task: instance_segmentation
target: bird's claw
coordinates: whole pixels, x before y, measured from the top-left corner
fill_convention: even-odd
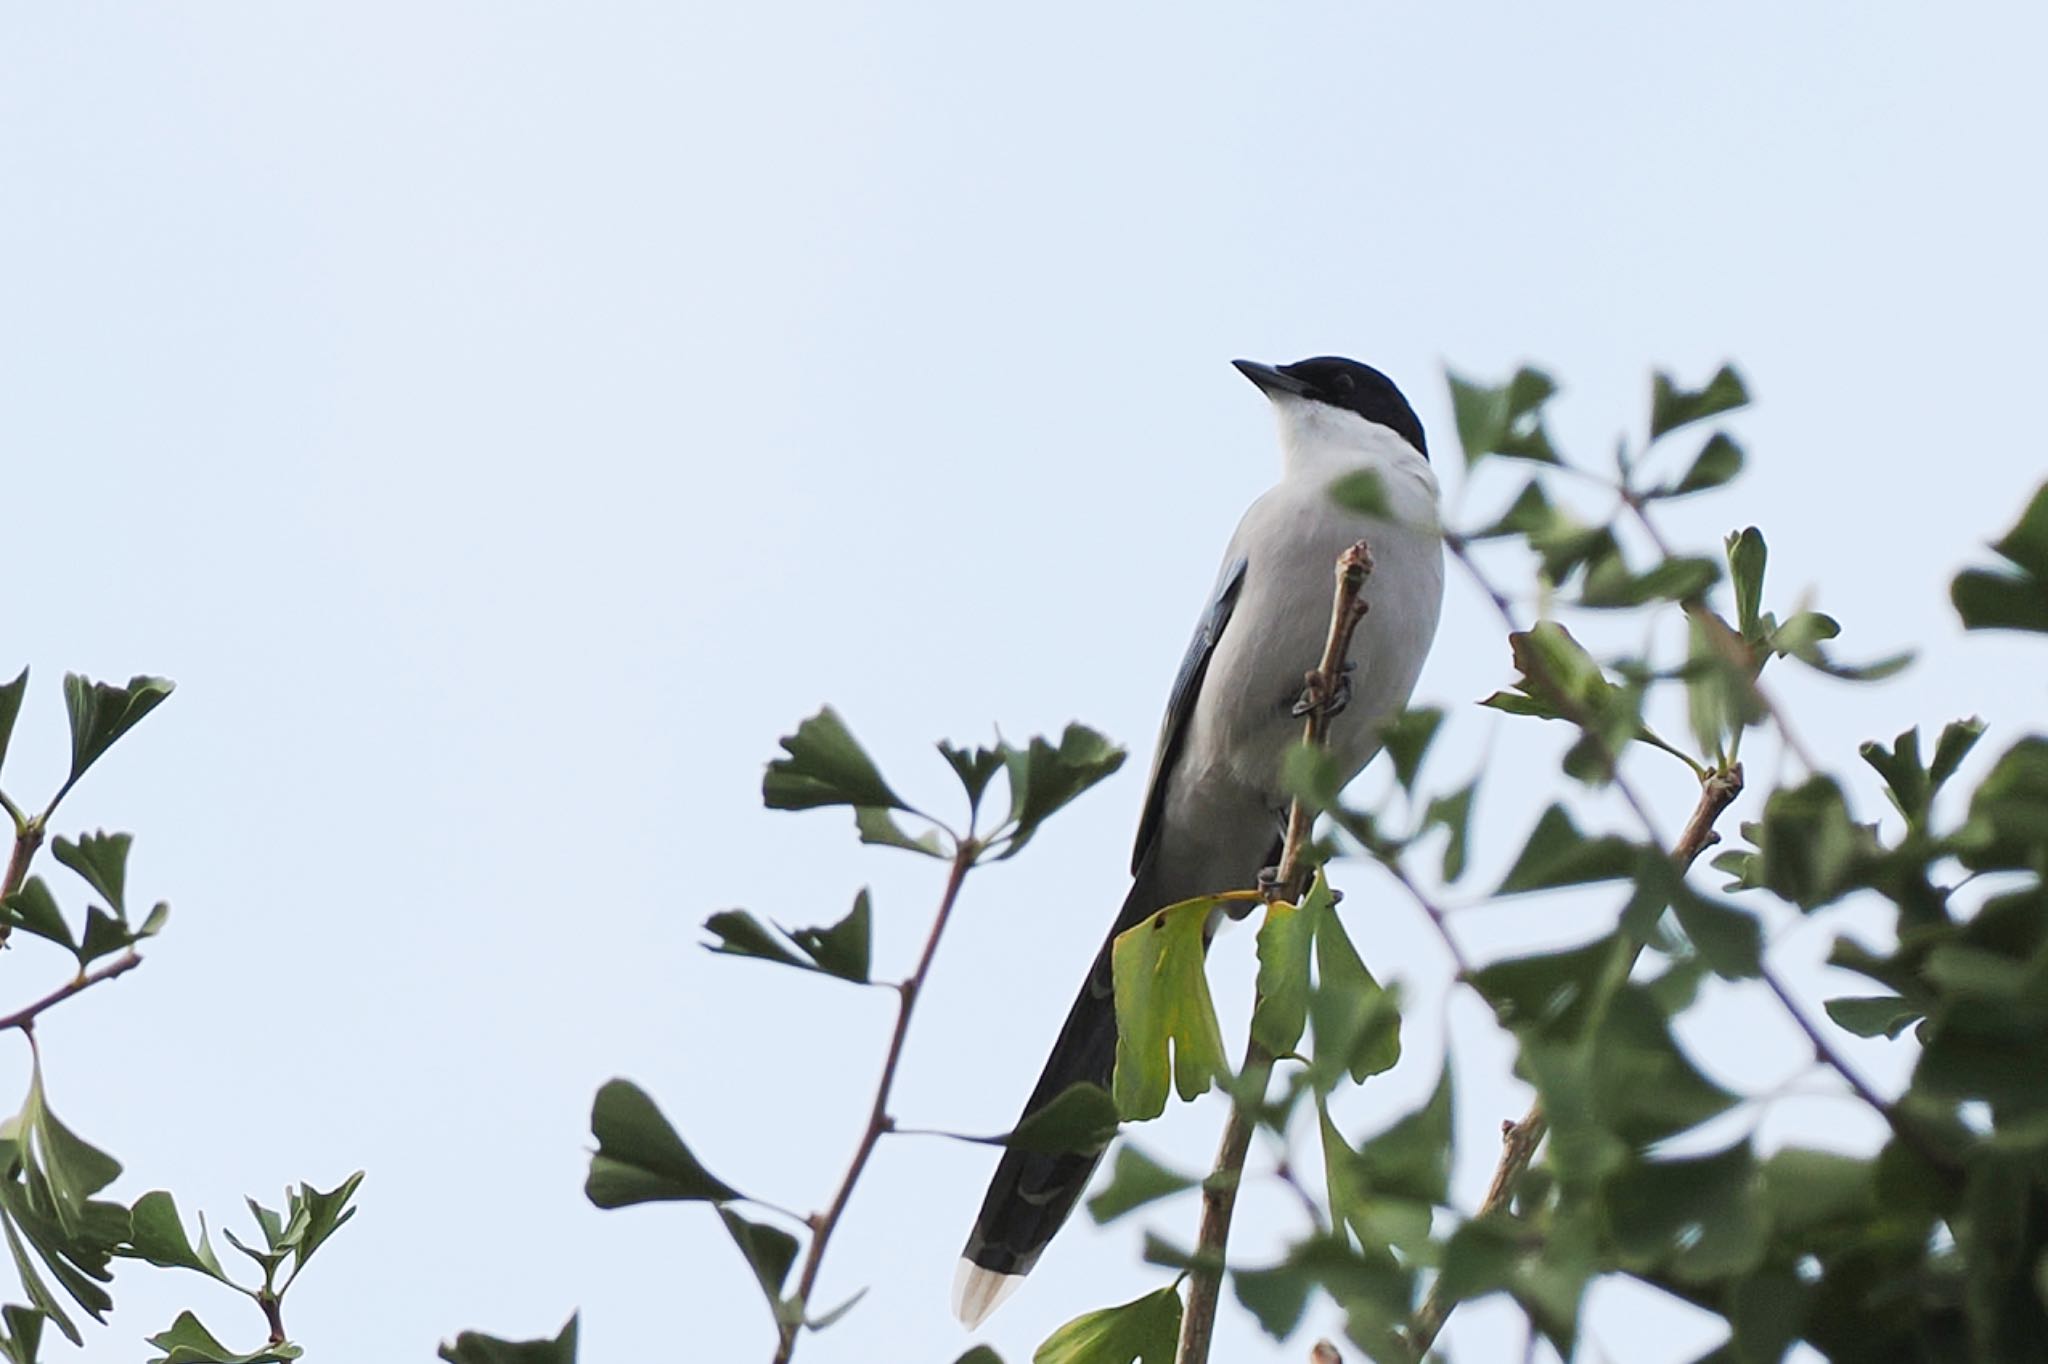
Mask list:
[[[1302,692],[1291,708],[1291,714],[1296,718],[1303,718],[1318,710],[1328,719],[1336,717],[1348,707],[1352,693],[1351,675],[1356,667],[1355,661],[1346,661],[1327,697],[1322,696],[1322,677],[1317,673],[1309,674]]]

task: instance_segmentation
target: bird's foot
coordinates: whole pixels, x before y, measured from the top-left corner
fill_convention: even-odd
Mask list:
[[[1260,869],[1257,875],[1257,890],[1262,901],[1270,902],[1283,896],[1278,866],[1268,866]],[[1344,892],[1334,887],[1327,887],[1332,907],[1341,904],[1344,899]]]
[[[1291,714],[1298,719],[1319,711],[1328,719],[1333,719],[1347,709],[1352,693],[1351,676],[1356,666],[1355,661],[1346,661],[1328,695],[1324,696],[1323,679],[1319,672],[1311,672],[1306,676],[1304,689],[1291,708]]]

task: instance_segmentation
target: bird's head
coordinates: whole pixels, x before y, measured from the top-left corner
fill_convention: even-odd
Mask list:
[[[1279,366],[1244,360],[1233,361],[1236,368],[1276,403],[1310,402],[1351,413],[1396,432],[1426,458],[1428,453],[1423,428],[1412,407],[1391,379],[1371,366],[1340,357],[1317,357]]]

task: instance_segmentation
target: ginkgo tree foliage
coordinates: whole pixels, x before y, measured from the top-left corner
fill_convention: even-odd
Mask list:
[[[1210,997],[1202,927],[1224,898],[1169,906],[1118,939],[1113,961],[1120,1039],[1111,1091],[1079,1085],[1011,1133],[964,1138],[1043,1150],[1115,1150],[1086,1208],[1101,1224],[1143,1212],[1158,1286],[1130,1303],[1086,1303],[1034,1353],[1035,1364],[1200,1364],[1219,1298],[1288,1342],[1318,1296],[1340,1307],[1352,1351],[1383,1363],[1424,1358],[1461,1303],[1505,1297],[1561,1356],[1573,1355],[1589,1284],[1618,1274],[1661,1289],[1724,1321],[1725,1337],[1703,1360],[1760,1364],[1803,1342],[1835,1361],[2026,1360],[2048,1356],[2048,735],[1988,733],[1976,719],[1941,716],[1848,753],[1811,752],[1774,691],[1785,669],[1811,670],[1853,686],[1895,673],[1911,659],[1849,660],[1835,619],[1773,591],[1764,531],[1738,523],[1720,544],[1672,544],[1662,508],[1736,483],[1747,455],[1722,419],[1748,402],[1744,382],[1725,366],[1697,389],[1656,374],[1643,430],[1596,463],[1557,448],[1544,419],[1556,385],[1530,368],[1495,386],[1449,377],[1470,490],[1494,489],[1492,513],[1444,530],[1447,551],[1489,604],[1502,638],[1503,684],[1479,711],[1412,710],[1384,734],[1395,782],[1380,804],[1352,805],[1312,742],[1290,759],[1290,785],[1325,837],[1299,849],[1315,876],[1227,902],[1257,920],[1257,994],[1246,1038],[1227,1037]],[[910,809],[830,708],[801,723],[769,766],[762,795],[772,809],[849,808],[862,842],[931,859],[943,877],[922,955],[885,975],[869,952],[874,906],[863,892],[837,923],[788,929],[736,909],[707,920],[711,950],[899,993],[869,1121],[829,1207],[801,1213],[724,1182],[682,1136],[691,1115],[617,1079],[597,1091],[587,1192],[600,1208],[661,1201],[708,1203],[772,1313],[761,1356],[789,1361],[810,1331],[860,1331],[858,1302],[814,1302],[816,1274],[873,1149],[891,1135],[890,1089],[935,948],[973,870],[1022,850],[1042,822],[1118,766],[1123,753],[1085,727],[1020,747],[939,748],[961,785],[957,813]],[[1536,1102],[1506,1129],[1492,1186],[1479,1207],[1451,1204],[1453,1049],[1422,1105],[1364,1133],[1345,1129],[1331,1099],[1389,1069],[1423,1024],[1365,968],[1333,880],[1411,897],[1442,934],[1464,988],[1488,1005]],[[1767,1148],[1713,1120],[1775,1095],[1738,1093],[1702,1073],[1674,1030],[1712,976],[1793,1022],[1809,1042],[1812,1068],[1889,1133],[1874,1155],[1816,1145]],[[2048,487],[1951,588],[1964,626],[2048,634]],[[1469,907],[1563,887],[1610,906],[1603,932],[1567,949],[1472,960],[1458,942],[1444,898]],[[1562,736],[1555,772],[1514,774],[1516,802],[1477,802],[1492,775],[1443,772],[1430,754],[1447,729],[1503,716]],[[1228,1244],[1229,1216],[1249,1151],[1278,1171],[1309,1222],[1283,1255],[1246,1262]],[[1220,1087],[1231,1096],[1228,1123],[1263,1140],[1230,1142],[1210,1172],[1171,1170],[1144,1152],[1144,1123],[1190,1119],[1176,1104]],[[1798,999],[1773,961],[1770,926],[1791,922],[1834,935],[1829,960],[1868,984],[1834,999]],[[467,1332],[442,1350],[460,1364],[561,1364],[575,1357],[575,1320],[554,1341],[509,1342]],[[1891,1038],[1914,1057],[1902,1092],[1879,1092],[1842,1055],[1847,1036]],[[1785,755],[1749,823],[1719,827],[1745,783],[1744,741],[1761,729]],[[1646,763],[1679,764],[1698,785],[1690,807],[1653,808],[1638,775]],[[1899,819],[1859,821],[1846,794],[1857,763],[1880,779]],[[1849,902],[1884,911],[1893,932],[1850,939],[1816,911]],[[1331,496],[1360,511],[1385,511],[1373,479],[1351,476]],[[1478,884],[1481,840],[1502,850],[1503,877]],[[989,1346],[973,1346],[959,1364],[1001,1364]]]
[[[62,687],[71,740],[68,771],[40,808],[0,786],[0,806],[12,823],[13,841],[0,888],[0,945],[39,949],[7,952],[5,967],[11,997],[25,1001],[0,1017],[0,1033],[18,1033],[30,1055],[30,1085],[18,1111],[0,1124],[0,1224],[18,1287],[0,1290],[0,1317],[0,1358],[12,1364],[36,1364],[57,1335],[77,1347],[113,1307],[114,1266],[124,1260],[195,1272],[250,1301],[233,1323],[209,1306],[220,1335],[189,1309],[148,1339],[150,1364],[282,1364],[304,1353],[285,1328],[285,1296],[314,1252],[350,1217],[359,1172],[325,1193],[308,1183],[287,1189],[281,1210],[248,1200],[255,1231],[220,1230],[241,1267],[232,1273],[224,1264],[201,1215],[195,1242],[170,1191],[148,1191],[130,1206],[108,1196],[124,1165],[58,1119],[36,1041],[38,1028],[60,1027],[68,1010],[104,1004],[96,988],[144,965],[143,947],[166,929],[168,904],[131,908],[126,884],[131,834],[103,832],[51,835],[62,800],[110,748],[171,695],[174,686],[166,679],[139,675],[122,686],[66,674]],[[33,868],[47,840],[51,856],[93,896],[80,917]],[[0,770],[29,688],[26,669],[0,688]]]

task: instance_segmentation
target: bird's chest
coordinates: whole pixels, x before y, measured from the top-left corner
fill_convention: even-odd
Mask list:
[[[1326,501],[1296,517],[1292,535],[1265,538],[1249,565],[1244,593],[1212,660],[1195,721],[1199,732],[1190,748],[1203,756],[1202,771],[1187,774],[1202,784],[1221,783],[1252,790],[1276,808],[1285,798],[1280,774],[1285,755],[1302,736],[1303,722],[1293,709],[1327,644],[1338,555],[1362,539],[1372,548],[1376,565],[1364,591],[1369,610],[1354,633],[1349,653],[1350,704],[1331,722],[1327,743],[1344,779],[1356,774],[1379,748],[1378,727],[1404,704],[1433,625],[1442,574],[1437,537],[1378,521],[1325,511]]]

